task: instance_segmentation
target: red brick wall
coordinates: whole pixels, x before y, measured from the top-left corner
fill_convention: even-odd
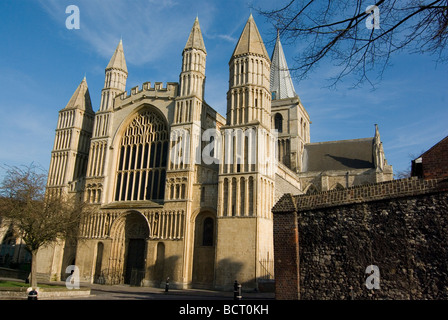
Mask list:
[[[448,177],[448,137],[447,137],[441,141],[422,155],[423,173],[423,179],[433,179],[437,178]]]
[[[297,216],[296,212],[286,212],[288,213],[274,215],[274,242],[275,252],[274,257],[275,279],[276,283],[275,288],[275,295],[277,300],[295,300],[299,299],[299,262]]]

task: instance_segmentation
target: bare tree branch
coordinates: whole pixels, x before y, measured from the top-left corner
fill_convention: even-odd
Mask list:
[[[298,80],[305,78],[309,72],[325,59],[330,59],[334,66],[339,68],[338,74],[331,79],[335,85],[349,75],[355,75],[357,79],[356,86],[367,80],[373,87],[373,78],[375,74],[380,79],[394,53],[401,50],[407,50],[411,53],[425,53],[436,56],[436,62],[446,62],[447,56],[446,52],[448,35],[448,0],[426,1],[422,0],[394,1],[378,1],[374,4],[379,10],[379,21],[380,27],[376,30],[365,23],[372,13],[366,9],[373,3],[365,0],[322,1],[308,0],[292,0],[285,5],[273,10],[254,9],[267,18],[279,32],[285,41],[298,44],[302,52],[294,59],[296,64],[289,69]]]
[[[77,197],[73,197],[65,194],[54,194],[46,193],[46,173],[40,168],[32,164],[29,166],[15,167],[7,167],[5,176],[0,183],[0,214],[11,222],[25,243],[27,249],[31,252],[32,258],[31,287],[36,287],[36,261],[37,251],[43,246],[58,240],[64,239],[69,236],[76,237],[78,233],[78,229],[82,214],[86,207]]]

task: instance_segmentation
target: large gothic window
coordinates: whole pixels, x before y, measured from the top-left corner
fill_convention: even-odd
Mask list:
[[[166,123],[162,117],[153,111],[147,110],[138,114],[129,125],[126,129],[121,141],[119,154],[115,196],[115,201],[129,201],[148,200],[159,201],[164,199],[166,173],[168,150],[169,132]]]

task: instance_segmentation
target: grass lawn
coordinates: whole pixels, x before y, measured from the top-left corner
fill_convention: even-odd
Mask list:
[[[30,287],[30,284],[28,283],[17,281],[0,280],[0,290],[4,290],[7,288],[26,288]],[[62,289],[66,289],[66,287],[62,286],[53,285],[43,284],[38,284],[37,287],[42,288],[47,288]]]

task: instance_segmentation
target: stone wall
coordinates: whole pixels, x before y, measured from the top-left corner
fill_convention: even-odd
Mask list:
[[[279,162],[276,170],[275,179],[275,201],[279,200],[284,193],[290,193],[295,195],[302,194],[302,186],[300,181],[295,173],[283,164]]]
[[[351,188],[298,196],[285,195],[274,207],[274,243],[276,286],[276,299],[448,299],[448,182],[444,180],[422,180],[411,178]],[[366,269],[370,264],[379,267],[380,289],[369,290],[366,286],[366,279],[371,275],[366,273]],[[294,285],[296,277],[299,285]]]

